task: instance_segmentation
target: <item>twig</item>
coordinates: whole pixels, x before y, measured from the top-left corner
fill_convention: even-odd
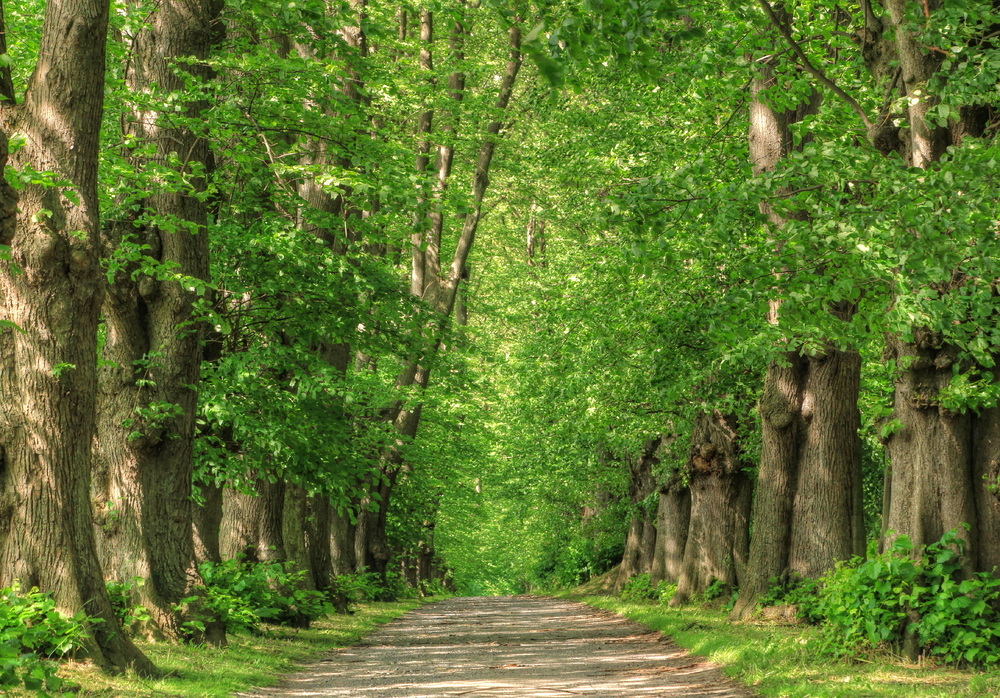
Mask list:
[[[813,65],[799,44],[795,41],[788,26],[779,19],[768,0],[759,0],[761,6],[771,22],[780,32],[792,50],[802,62],[802,69],[814,76],[817,80],[845,102],[858,114],[867,129],[872,128],[873,124],[864,110],[855,99],[841,89],[821,71]]]

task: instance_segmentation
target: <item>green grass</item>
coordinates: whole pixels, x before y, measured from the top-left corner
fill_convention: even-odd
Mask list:
[[[615,612],[672,637],[679,646],[724,665],[725,674],[751,687],[763,697],[802,698],[983,698],[1000,695],[1000,670],[985,672],[965,671],[931,664],[915,665],[891,656],[873,655],[854,661],[839,661],[823,655],[818,650],[818,633],[814,627],[759,621],[731,624],[722,611],[693,607],[673,609],[651,602],[626,602],[615,598],[567,596],[595,607]]]
[[[58,673],[80,688],[73,695],[91,698],[220,698],[230,696],[234,692],[275,684],[282,674],[290,672],[334,649],[354,644],[378,625],[389,621],[429,601],[423,599],[386,603],[361,604],[352,616],[333,616],[317,621],[307,630],[272,627],[267,636],[231,635],[227,648],[215,648],[181,645],[140,643],[140,647],[164,675],[159,679],[143,679],[133,676],[107,676],[89,665],[69,662]]]

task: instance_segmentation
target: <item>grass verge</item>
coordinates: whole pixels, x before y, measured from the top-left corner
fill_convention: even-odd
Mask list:
[[[360,604],[354,614],[332,616],[316,621],[307,631],[272,626],[266,636],[231,635],[226,648],[148,643],[138,644],[164,675],[156,679],[141,679],[134,676],[107,676],[88,664],[66,663],[58,674],[78,686],[72,693],[77,696],[109,698],[224,698],[236,692],[276,684],[281,675],[292,671],[334,649],[354,644],[378,625],[385,623],[433,599],[420,599],[388,603]]]
[[[853,661],[839,661],[819,652],[817,629],[809,626],[758,622],[730,623],[722,611],[695,607],[674,609],[652,602],[624,601],[611,597],[560,595],[567,598],[617,613],[671,637],[681,647],[723,665],[727,676],[747,685],[764,697],[799,698],[982,698],[1000,695],[1000,671],[979,672],[959,670],[930,664],[914,665],[894,657],[882,655],[867,656]]]

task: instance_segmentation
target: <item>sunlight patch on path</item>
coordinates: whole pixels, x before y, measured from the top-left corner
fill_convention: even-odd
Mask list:
[[[287,677],[281,685],[243,696],[282,698],[329,697],[384,698],[443,698],[455,696],[514,696],[541,698],[565,696],[626,697],[748,698],[754,694],[725,678],[713,664],[682,651],[660,635],[623,618],[576,603],[536,596],[455,598],[422,607],[381,628],[360,645],[341,649],[301,672]]]

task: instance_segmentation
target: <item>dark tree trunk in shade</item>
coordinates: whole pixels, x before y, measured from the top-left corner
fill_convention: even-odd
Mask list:
[[[982,412],[976,420],[973,432],[973,464],[972,480],[976,495],[976,512],[978,527],[978,537],[975,562],[977,570],[997,575],[1000,571],[1000,407],[993,407]]]
[[[223,487],[212,484],[202,484],[200,488],[203,502],[196,505],[193,512],[195,553],[197,562],[221,562],[222,558],[220,547],[220,535],[223,516]]]
[[[356,552],[356,523],[352,523],[352,513],[346,509],[340,510],[331,506],[330,517],[331,536],[330,541],[330,552],[332,567],[332,574],[337,575],[346,575],[355,573],[358,568]]]
[[[696,416],[687,466],[691,503],[689,528],[676,592],[670,603],[675,606],[683,604],[694,594],[705,592],[713,583],[722,584],[722,593],[727,594],[738,584],[747,559],[749,543],[749,523],[752,483],[745,471],[749,464],[743,458],[739,443],[736,418],[714,411]]]
[[[648,505],[648,500],[657,490],[652,470],[654,465],[658,462],[656,454],[663,440],[661,436],[647,441],[639,455],[626,457],[629,473],[629,486],[628,495],[632,505],[632,512],[626,537],[625,548],[620,566],[617,586],[621,588],[630,578],[640,574],[645,574],[651,571],[655,548],[656,531],[655,526],[655,513]]]
[[[301,588],[309,590],[316,590],[315,577],[307,544],[308,495],[301,486],[285,483],[281,516],[282,526],[281,538],[284,544],[285,557],[283,561],[289,563],[293,569],[304,572]]]
[[[656,528],[656,541],[651,573],[651,583],[656,584],[663,581],[675,583],[679,580],[688,536],[691,510],[691,491],[681,480],[680,476],[672,476],[666,484],[660,486]]]
[[[329,593],[332,587],[333,565],[331,554],[331,507],[329,497],[321,494],[314,494],[308,497],[306,516],[305,538],[314,584],[317,590]]]
[[[7,133],[0,133],[0,161],[15,168],[53,173],[70,184],[58,187],[28,184],[16,195],[0,177],[0,243],[10,247],[10,258],[0,260],[0,318],[16,324],[20,331],[6,328],[0,332],[0,396],[6,408],[0,414],[0,452],[4,475],[0,493],[0,586],[19,580],[23,588],[38,587],[52,594],[58,609],[70,615],[83,612],[94,618],[86,650],[98,665],[110,671],[134,670],[147,676],[155,671],[150,661],[125,636],[109,602],[95,543],[90,495],[93,441],[95,434],[97,333],[104,283],[100,266],[97,170],[104,90],[105,56],[109,3],[101,0],[51,0],[45,4],[37,63],[29,80],[24,103],[15,106],[12,91],[0,105],[0,122],[5,130],[21,133],[27,143],[8,160]]]
[[[287,559],[283,537],[284,530],[283,519],[285,482],[281,480],[271,482],[265,477],[255,477],[252,482],[253,495],[226,488],[223,493],[223,515],[220,540],[220,550],[224,560],[242,556],[250,562],[283,561]]]

